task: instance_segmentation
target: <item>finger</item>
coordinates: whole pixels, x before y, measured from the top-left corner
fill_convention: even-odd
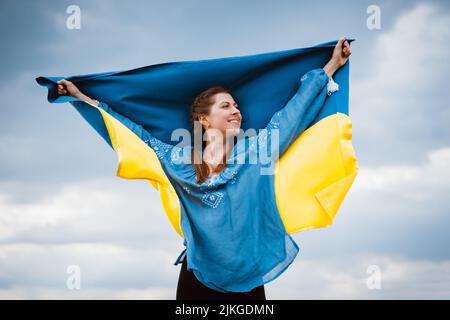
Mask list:
[[[345,38],[343,35],[338,41],[336,46],[339,48],[340,46],[341,48],[343,43],[345,39]]]
[[[344,44],[345,47],[349,52],[351,49],[350,43],[346,41]]]

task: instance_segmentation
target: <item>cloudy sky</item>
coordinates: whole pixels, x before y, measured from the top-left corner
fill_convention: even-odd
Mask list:
[[[353,143],[359,163],[360,171],[332,226],[293,234],[301,250],[295,262],[280,277],[266,285],[267,299],[450,299],[450,200],[450,110],[449,106],[450,6],[447,1],[215,1],[211,0],[129,1],[25,1],[1,0],[0,5],[0,33],[2,48],[0,87],[0,298],[27,299],[111,299],[174,299],[180,266],[174,266],[173,262],[184,247],[165,215],[157,191],[145,180],[127,180],[116,177],[117,155],[69,104],[49,104],[46,100],[46,90],[35,83],[36,76],[64,76],[130,69],[163,62],[236,56],[303,47],[337,39],[342,35],[357,39],[352,44],[350,98],[350,115],[353,122]],[[81,8],[81,30],[71,30],[66,27],[67,7],[73,3]],[[369,29],[367,7],[374,4],[381,9],[381,29]],[[81,271],[81,288],[75,291],[67,286],[69,266],[78,266]],[[371,286],[372,270],[379,276],[379,286]]]

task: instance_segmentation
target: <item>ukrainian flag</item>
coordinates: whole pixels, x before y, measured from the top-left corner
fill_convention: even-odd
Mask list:
[[[63,77],[38,77],[35,81],[48,89],[48,101],[52,103],[70,102],[87,122],[91,125],[116,152],[118,156],[117,176],[128,179],[146,179],[159,191],[164,208],[174,229],[182,238],[180,202],[175,190],[163,169],[155,152],[130,129],[103,109],[86,103],[76,103],[76,98],[57,95],[57,81],[64,79],[71,81],[87,96],[106,103],[114,110],[142,126],[158,139],[175,145],[179,141],[171,141],[171,131],[180,128],[191,129],[189,121],[189,106],[198,93],[213,85],[221,85],[231,90],[234,98],[240,105],[243,118],[242,130],[264,128],[274,113],[283,107],[297,91],[300,77],[311,69],[323,67],[330,58],[337,40],[310,47],[250,55],[201,60],[162,63],[129,70]],[[350,60],[332,76],[339,85],[339,90],[328,97],[321,111],[310,125],[293,143],[276,164],[273,190],[282,220],[289,234],[312,228],[324,227],[332,223],[344,198],[352,185],[358,171],[358,164],[352,144],[352,123],[349,116],[349,76]],[[347,39],[350,43],[355,39]]]

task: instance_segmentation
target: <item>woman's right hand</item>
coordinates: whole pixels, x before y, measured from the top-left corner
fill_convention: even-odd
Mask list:
[[[330,78],[335,72],[346,63],[349,58],[351,54],[351,49],[349,43],[343,35],[338,41],[333,51],[331,59],[328,62],[323,68]]]
[[[64,79],[57,82],[58,84],[58,94],[61,95],[67,95],[78,98],[79,97],[82,95],[81,91],[70,81]]]
[[[345,36],[342,36],[338,41],[333,51],[333,53],[331,59],[335,61],[338,66],[338,67],[342,67],[347,61],[349,58],[351,54],[351,50],[349,42],[345,39]]]

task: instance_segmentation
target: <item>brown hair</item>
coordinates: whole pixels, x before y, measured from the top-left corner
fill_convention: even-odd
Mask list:
[[[210,174],[210,169],[207,163],[204,162],[202,155],[206,143],[203,139],[204,130],[203,125],[195,127],[194,125],[195,121],[199,121],[200,114],[209,115],[211,106],[215,103],[215,95],[219,93],[227,93],[232,94],[229,90],[221,86],[213,86],[203,91],[195,97],[190,110],[193,137],[200,136],[202,141],[201,146],[201,150],[196,150],[196,147],[192,148],[191,157],[191,162],[193,165],[196,172],[197,179],[197,183],[202,183],[207,180]],[[226,165],[226,156],[224,153],[224,160],[216,167],[216,171],[220,172],[223,171]]]

